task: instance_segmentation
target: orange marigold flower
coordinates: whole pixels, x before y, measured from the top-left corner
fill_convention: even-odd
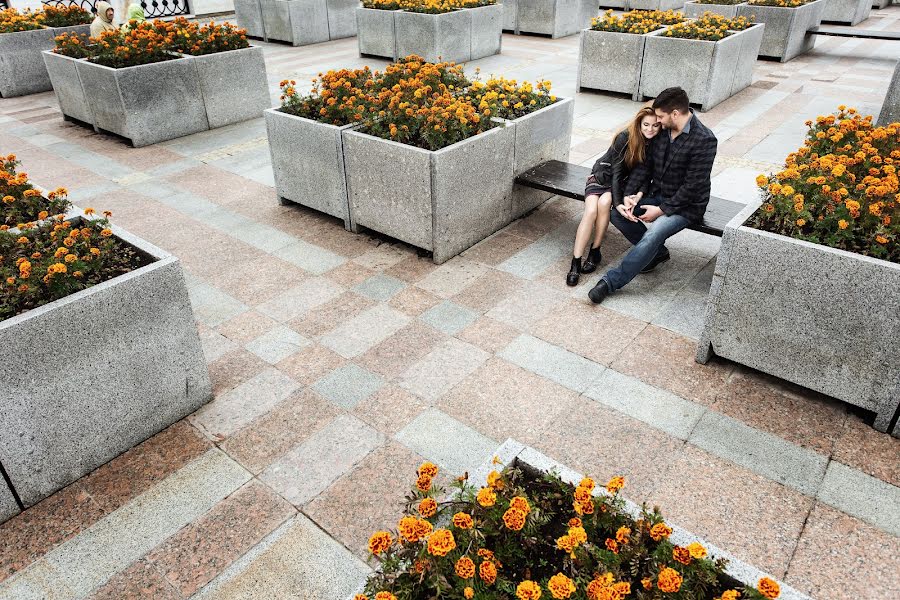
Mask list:
[[[28,238],[24,236],[22,236],[17,239],[17,242],[21,244],[25,244],[29,242]]]
[[[631,533],[631,529],[623,526],[618,529],[616,533],[616,541],[622,544],[627,544],[629,541],[629,537]]]
[[[756,181],[758,187],[764,187],[768,185],[768,179],[765,175],[761,174],[757,176]]]
[[[780,587],[777,582],[767,577],[763,577],[758,582],[758,588],[761,594],[766,598],[773,600],[779,597],[780,593]]]
[[[568,535],[573,539],[575,543],[579,545],[585,543],[587,540],[587,536],[586,532],[584,528],[579,526],[580,527],[570,527],[568,531]]]
[[[366,595],[362,594],[356,594],[353,599],[354,600],[369,600],[369,599]]]
[[[623,598],[631,593],[631,586],[629,582],[622,581],[614,584],[613,589],[620,593]]]
[[[429,497],[422,500],[418,507],[418,512],[424,517],[428,518],[434,516],[437,510],[437,503],[434,499]]]
[[[489,507],[493,506],[496,502],[496,495],[491,488],[482,488],[477,495],[477,500],[479,504],[483,507]]]
[[[687,548],[679,546],[675,546],[673,549],[673,559],[685,565],[689,565],[692,560],[690,553]]]
[[[425,475],[433,479],[437,474],[439,470],[437,466],[430,462],[425,462],[419,467],[418,472],[419,476]]]
[[[431,489],[432,483],[432,478],[425,475],[420,475],[417,479],[416,483],[416,487],[419,491],[426,492]]]
[[[738,600],[740,597],[740,592],[736,590],[726,590],[721,596],[718,600]]]
[[[606,538],[605,545],[608,550],[614,553],[618,554],[619,549],[616,540],[610,538]]]
[[[519,600],[538,600],[541,596],[542,592],[540,586],[536,583],[526,579],[517,586],[516,595]]]
[[[473,527],[474,523],[471,515],[462,512],[458,512],[453,516],[452,521],[455,526],[461,529],[470,529]]]
[[[846,230],[849,224],[846,220],[842,219],[838,220],[838,225],[841,230]]]
[[[556,539],[556,544],[557,548],[571,554],[574,550],[577,545],[571,535],[564,535]]]
[[[580,482],[577,486],[588,489],[588,491],[593,491],[595,484],[594,480],[585,476]]]
[[[398,532],[400,537],[411,543],[417,542],[420,538],[419,534],[418,519],[412,516],[403,516],[398,523]]]
[[[582,527],[582,520],[578,518],[571,518],[568,522],[568,526],[571,527]]]
[[[606,489],[611,494],[615,494],[619,491],[624,487],[625,481],[624,477],[616,476],[611,479],[607,484]]]
[[[458,576],[463,579],[469,579],[475,576],[476,568],[475,563],[467,556],[463,556],[455,563],[455,571]]]
[[[657,580],[657,584],[660,590],[666,593],[674,593],[679,591],[684,578],[674,569],[667,567],[660,572]]]
[[[451,551],[457,547],[452,532],[446,529],[437,529],[428,536],[428,543],[427,548],[429,553],[435,556],[445,556]]]
[[[645,590],[650,590],[653,588],[653,584],[652,579],[648,578],[641,579],[641,583]]]
[[[889,240],[885,237],[881,235],[876,235],[875,239],[877,243],[882,244],[882,245],[887,244]]]
[[[704,559],[707,555],[707,550],[703,545],[698,542],[693,542],[686,546],[692,558],[697,559]]]
[[[558,573],[551,577],[547,583],[548,589],[553,597],[558,600],[563,600],[568,598],[576,591],[576,587],[573,581],[565,575],[561,573]]]
[[[496,471],[491,471],[487,477],[487,485],[492,488],[498,490],[503,489],[503,484],[502,477],[500,473]]]
[[[112,236],[112,232],[110,229],[106,228],[107,229],[103,229],[100,233],[100,235],[104,237],[108,237]]]
[[[371,536],[368,542],[368,548],[371,553],[376,556],[389,549],[393,542],[393,540],[389,532],[383,531],[378,531]]]
[[[84,209],[84,214],[87,215],[91,215],[95,214],[95,209],[90,207],[88,207]]]
[[[474,588],[468,586],[464,588],[464,596],[467,600],[471,600],[474,596]]]
[[[592,498],[590,490],[584,487],[577,487],[574,493],[574,497],[576,502],[580,504],[584,504],[590,502]]]
[[[664,523],[658,523],[653,526],[650,530],[650,535],[653,540],[658,542],[668,537],[672,533],[672,529]]]
[[[375,596],[374,600],[397,600],[396,596],[391,593],[387,591],[379,591]]]
[[[516,496],[511,500],[510,504],[510,508],[514,508],[521,511],[527,515],[531,510],[530,505],[525,497],[521,496]]]
[[[41,220],[47,219],[49,215],[48,211],[40,211],[38,214],[38,219]]]
[[[515,508],[510,508],[503,514],[503,520],[506,527],[511,530],[518,531],[524,527],[527,514],[522,510]]]
[[[487,585],[491,585],[496,581],[497,573],[497,567],[493,562],[485,560],[479,566],[479,576]]]

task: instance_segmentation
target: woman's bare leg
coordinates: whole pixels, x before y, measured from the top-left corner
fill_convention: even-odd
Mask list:
[[[597,204],[593,243],[591,248],[597,248],[601,245],[607,231],[610,220],[610,214],[612,202],[611,192],[607,192],[598,198]]]
[[[598,201],[600,197],[596,195],[590,195],[585,198],[585,206],[583,215],[576,232],[573,255],[576,259],[581,257],[589,241],[596,222],[598,221]],[[609,218],[607,210],[607,224]]]

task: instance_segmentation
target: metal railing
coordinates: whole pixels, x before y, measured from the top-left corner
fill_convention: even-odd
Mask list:
[[[146,18],[151,19],[190,14],[190,10],[187,0],[141,0],[140,3],[144,11]],[[95,14],[96,14],[96,3],[100,0],[43,0],[42,4],[49,6],[60,6],[77,5]],[[6,0],[0,0],[0,6],[6,3]]]

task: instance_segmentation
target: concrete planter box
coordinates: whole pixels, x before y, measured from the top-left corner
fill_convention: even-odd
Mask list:
[[[344,165],[343,132],[350,129],[353,125],[341,127],[287,114],[275,109],[269,109],[265,113],[269,145],[278,197],[282,204],[296,203],[342,219],[347,229],[351,227]]]
[[[187,58],[194,66],[210,129],[216,128],[260,117],[272,104],[269,92],[263,51],[263,47],[251,47],[237,50]]]
[[[235,11],[235,4],[234,0],[191,0],[189,4],[191,13],[195,16],[213,15]]]
[[[511,183],[513,175],[514,127],[499,127],[437,151],[430,151],[368,135],[358,131],[343,131],[343,140],[351,218],[354,226],[362,226],[433,252],[434,263],[443,263],[511,222]]]
[[[900,333],[900,265],[751,228],[744,224],[760,206],[760,202],[749,205],[726,226],[711,288],[703,332],[698,346],[697,361],[704,363],[715,354],[876,413],[874,428],[885,432],[900,406],[900,347],[896,342]],[[848,318],[848,315],[866,315],[862,318]]]
[[[840,23],[852,26],[856,25],[869,17],[872,7],[872,0],[826,0],[826,2],[822,17],[822,21]]]
[[[627,6],[627,0],[600,0],[599,7],[603,9],[610,9],[625,10]]]
[[[733,18],[737,16],[737,4],[731,5],[704,4],[694,1],[689,1],[684,4],[684,13],[687,18],[699,18],[704,12],[709,12],[723,16],[727,18]]]
[[[398,11],[388,11],[375,9],[360,8],[356,9],[358,47],[360,56],[365,55],[386,58],[394,61],[397,55],[396,50],[395,15]]]
[[[666,88],[677,85],[684,88],[692,102],[700,104],[702,111],[706,111],[749,86],[752,81],[753,69],[763,36],[765,25],[756,24],[743,31],[735,32],[719,41],[696,40],[667,37],[660,35],[647,37],[643,65],[640,78],[640,96],[645,97],[655,97]]]
[[[305,45],[329,41],[327,6],[325,0],[260,0],[261,9],[266,39],[288,42],[295,46]]]
[[[48,28],[30,31],[0,34],[0,97],[14,97],[50,91],[52,87],[41,53],[55,47],[54,37],[69,32],[88,34],[90,29],[89,24],[70,27],[58,28]]]
[[[568,161],[574,117],[574,101],[570,99],[558,99],[556,103],[530,114],[508,122],[514,129],[514,176],[518,175],[548,160]],[[512,219],[518,218],[539,206],[553,195],[514,184],[512,198]]]
[[[326,6],[328,23],[329,39],[333,40],[357,36],[357,28],[356,11],[361,5],[360,0],[326,0]]]
[[[627,0],[628,8],[630,10],[660,10],[664,11],[669,10],[680,10],[685,4],[685,0]]]
[[[503,30],[507,31],[516,32],[518,31],[518,0],[502,0],[503,12]]]
[[[599,11],[596,0],[517,0],[518,7],[517,24],[517,33],[530,33],[548,35],[554,38],[572,35],[590,26],[592,18],[596,17]]]
[[[891,123],[900,122],[900,61],[896,66],[887,91],[877,123],[879,126],[886,126]]]
[[[260,0],[234,0],[235,19],[239,27],[244,28],[247,32],[247,36],[265,40],[265,29]]]
[[[476,60],[482,58],[499,54],[502,46],[502,34],[504,15],[504,8],[500,3],[471,9],[467,9],[471,14],[471,60]]]
[[[0,523],[1,523],[20,513],[20,509],[14,497],[12,492],[4,480],[0,477]]]
[[[0,460],[25,507],[31,506],[198,409],[212,397],[211,386],[179,259],[114,226],[113,234],[154,259],[151,264],[40,307],[0,322],[0,346],[4,351],[0,383]]]
[[[581,35],[576,90],[580,92],[583,88],[631,94],[632,100],[639,100],[640,81],[645,47],[648,37],[659,35],[664,29],[641,35],[626,33],[599,31],[585,29]]]
[[[891,4],[891,0],[873,0],[872,5],[872,9],[883,9]]]
[[[93,115],[91,107],[87,99],[77,72],[77,64],[80,60],[45,51],[43,55],[45,65],[61,111],[65,118],[78,120],[88,124],[93,124]]]
[[[737,15],[742,16],[756,23],[765,23],[765,28],[759,56],[778,59],[783,63],[812,49],[815,44],[815,36],[808,33],[809,29],[820,25],[826,0],[817,0],[797,8],[761,6],[746,4],[738,5]]]

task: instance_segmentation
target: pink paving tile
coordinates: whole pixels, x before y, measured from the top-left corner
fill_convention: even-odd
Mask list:
[[[487,312],[486,316],[513,326],[523,331],[528,331],[536,324],[546,317],[555,313],[569,301],[566,293],[533,281],[526,281]]]
[[[407,286],[401,290],[390,299],[389,305],[401,312],[409,316],[418,316],[430,308],[440,303],[442,300],[437,296],[419,288],[412,286]]]
[[[878,432],[856,415],[850,413],[845,421],[843,431],[835,442],[833,459],[857,469],[900,488],[900,440],[887,433]]]
[[[70,191],[96,185],[107,180],[85,169],[59,157],[45,150],[26,143],[18,138],[0,133],[0,147],[4,148],[5,153],[13,152],[22,163],[18,171],[27,173],[31,181],[47,188],[67,187]]]
[[[140,559],[112,577],[106,584],[89,596],[90,600],[182,600],[183,596],[171,585],[166,581],[161,573],[155,568],[153,564],[145,559]]]
[[[445,339],[446,335],[419,321],[413,321],[356,359],[358,364],[372,372],[383,376],[389,379],[394,379],[400,375],[412,364],[421,359]]]
[[[247,260],[234,261],[229,265],[227,259],[221,268],[214,260],[212,264],[204,264],[209,272],[205,275],[201,272],[197,272],[197,276],[221,289],[237,299],[251,306],[255,306],[270,300],[285,290],[298,284],[309,276],[299,267],[270,255],[248,251],[245,255]],[[233,248],[236,242],[230,241],[225,243],[226,247]],[[211,252],[205,255],[215,255]]]
[[[278,363],[277,368],[303,385],[310,386],[328,373],[344,365],[348,361],[329,349],[317,344],[302,348],[294,354]]]
[[[270,187],[210,165],[202,165],[168,177],[167,180],[181,188],[220,205],[237,208],[245,207],[252,210],[264,205],[277,206],[277,200],[274,190]]]
[[[325,276],[338,284],[348,288],[351,288],[364,281],[376,273],[376,271],[351,261],[343,264],[329,271]]]
[[[356,416],[387,436],[392,436],[402,429],[425,409],[425,405],[415,396],[409,392],[393,385],[387,385],[355,406],[352,412]]]
[[[354,258],[353,262],[359,265],[375,271],[384,271],[408,259],[412,261],[417,259],[413,248],[402,243],[398,242],[396,243],[384,243],[378,244],[372,247],[364,253]]]
[[[529,245],[533,240],[517,236],[504,230],[497,233],[464,252],[466,258],[491,266],[495,266],[506,260]]]
[[[318,338],[375,305],[374,300],[351,291],[347,291],[334,299],[290,321],[288,325],[300,334],[310,338]]]
[[[437,268],[437,267],[430,258],[413,255],[407,256],[400,261],[385,269],[385,273],[408,283],[415,283]]]
[[[492,269],[483,274],[451,298],[453,302],[482,313],[486,312],[516,291],[516,289],[524,283],[521,279],[509,273]]]
[[[236,387],[257,375],[270,365],[264,361],[241,347],[208,364],[208,368],[213,386],[213,393],[216,397]]]
[[[278,325],[278,322],[258,312],[252,310],[244,312],[220,325],[216,328],[219,333],[232,340],[240,344],[245,344],[255,339]]]
[[[877,599],[900,598],[900,539],[826,505],[816,503],[806,523],[784,581],[818,600]]]
[[[492,354],[497,352],[506,347],[510,342],[521,334],[519,330],[508,324],[486,317],[480,317],[471,325],[455,336],[460,339],[470,343]]]
[[[186,598],[193,594],[287,519],[297,512],[290,504],[267,487],[253,479],[243,487],[213,507],[210,511],[187,526],[161,544],[147,555],[147,560],[153,563],[159,572],[164,573],[165,580]]]

